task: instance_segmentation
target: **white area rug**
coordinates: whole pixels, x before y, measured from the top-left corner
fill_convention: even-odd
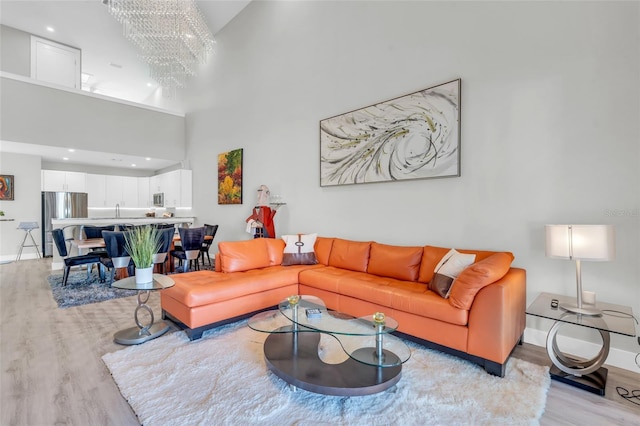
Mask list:
[[[550,380],[547,368],[514,358],[509,361],[505,378],[491,376],[474,364],[410,343],[412,356],[404,366],[401,380],[395,387],[376,395],[356,397],[323,396],[302,390],[291,392],[287,384],[266,369],[262,347],[267,334],[250,330],[244,321],[217,329],[205,335],[201,340],[190,342],[184,332],[175,332],[142,344],[104,355],[103,359],[123,395],[132,407],[143,425],[276,425],[398,425],[453,424],[528,425],[537,424],[544,410]]]

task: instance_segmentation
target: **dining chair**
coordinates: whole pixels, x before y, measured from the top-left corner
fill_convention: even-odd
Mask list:
[[[213,242],[213,240],[216,234],[218,229],[218,225],[214,225],[204,224],[205,230],[205,237],[212,237],[210,238],[205,238],[202,245],[200,249],[200,256],[203,266],[204,264],[204,258],[205,254],[206,254],[210,268],[212,265],[209,253],[209,250]]]
[[[166,274],[165,268],[165,264],[173,239],[175,233],[175,229],[173,226],[170,228],[159,229],[158,232],[160,236],[160,247],[159,252],[154,255],[153,263],[159,265],[162,274]]]
[[[165,223],[154,223],[156,224],[152,224],[151,226],[159,230],[162,229],[166,229],[171,228],[175,229],[175,224]]]
[[[114,231],[116,225],[106,226],[100,226],[84,225],[83,229],[86,239],[92,239],[103,238],[102,231]],[[92,252],[107,253],[105,248],[91,248]]]
[[[90,265],[96,263],[100,263],[104,255],[91,253],[89,254],[74,256],[70,256],[66,244],[64,234],[62,229],[53,229],[52,234],[53,240],[60,256],[63,258],[64,264],[63,282],[62,285],[66,287],[71,267],[83,265]],[[100,277],[101,281],[105,278],[101,275]]]
[[[101,262],[106,268],[110,270],[110,275],[109,284],[112,284],[114,279],[116,269],[127,268],[129,275],[134,275],[134,265],[132,260],[125,248],[125,232],[119,231],[103,231],[102,235],[104,239],[108,257],[101,258]]]
[[[170,252],[171,256],[179,259],[179,265],[183,267],[183,272],[187,272],[193,262],[195,270],[199,270],[199,266],[198,259],[200,255],[200,250],[204,241],[205,229],[204,227],[190,228],[179,227],[178,229],[180,237],[181,247],[180,249],[175,249]]]

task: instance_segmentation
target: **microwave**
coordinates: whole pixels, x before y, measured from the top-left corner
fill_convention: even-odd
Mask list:
[[[164,207],[164,193],[157,193],[153,194],[153,205],[156,207]]]

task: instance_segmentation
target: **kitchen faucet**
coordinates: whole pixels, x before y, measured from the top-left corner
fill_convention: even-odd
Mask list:
[[[116,218],[120,218],[120,207],[119,203],[117,203],[115,208],[115,212]]]

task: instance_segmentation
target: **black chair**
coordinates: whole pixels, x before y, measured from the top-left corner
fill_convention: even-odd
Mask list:
[[[203,266],[204,264],[204,257],[206,253],[208,261],[209,266],[212,265],[209,253],[209,250],[213,242],[213,240],[216,234],[218,229],[218,225],[213,225],[205,224],[205,237],[211,237],[210,239],[205,238],[205,239],[200,250],[200,256]]]
[[[158,232],[160,236],[160,240],[161,242],[159,250],[154,256],[153,263],[160,265],[162,275],[166,273],[165,268],[165,262],[167,258],[175,232],[174,226],[171,226],[171,228],[159,229]]]
[[[204,241],[205,229],[204,227],[192,228],[178,228],[180,236],[181,244],[181,248],[173,250],[170,253],[172,257],[178,258],[180,267],[184,262],[183,272],[187,272],[192,263],[194,266],[195,270],[199,270],[199,266],[198,259],[200,255],[200,250]]]
[[[99,238],[103,238],[102,231],[114,231],[115,225],[109,226],[101,226],[103,227],[95,226],[84,226],[83,229],[86,238],[89,239]],[[97,252],[106,254],[107,253],[105,248],[95,248],[91,251],[95,253]]]
[[[105,243],[108,257],[101,258],[101,262],[106,268],[110,270],[110,276],[109,285],[113,282],[116,269],[127,268],[129,275],[134,275],[134,265],[132,260],[125,248],[125,241],[124,232],[118,231],[103,231],[102,233]]]
[[[167,229],[171,228],[175,229],[175,225],[173,224],[169,224],[155,223],[157,224],[152,224],[151,226],[159,230],[163,229]]]
[[[91,253],[90,254],[74,256],[69,257],[65,239],[62,229],[54,229],[52,232],[53,240],[60,256],[63,258],[65,266],[62,285],[66,287],[70,269],[72,266],[88,265],[96,263],[100,263],[103,258],[103,255]]]

